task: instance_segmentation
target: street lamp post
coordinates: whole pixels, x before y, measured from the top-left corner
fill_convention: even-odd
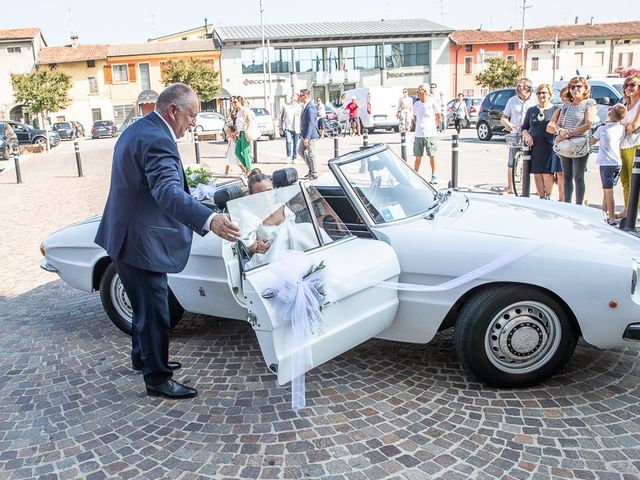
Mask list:
[[[526,50],[525,43],[526,45],[525,34],[525,13],[527,8],[530,8],[530,6],[526,6],[527,0],[523,0],[522,13],[522,28],[521,51],[521,58],[523,70],[523,76],[526,76],[526,60],[525,56]]]
[[[262,0],[260,0],[260,21],[261,37],[262,55],[263,77],[263,99],[265,108],[269,105],[268,101],[267,90],[267,82],[266,61],[265,40],[263,20],[263,4]]]

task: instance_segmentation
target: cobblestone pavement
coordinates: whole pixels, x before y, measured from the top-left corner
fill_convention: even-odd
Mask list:
[[[289,385],[280,387],[265,366],[254,334],[248,323],[187,315],[172,336],[171,358],[184,363],[176,377],[200,389],[198,397],[180,402],[146,397],[140,375],[128,368],[129,339],[110,323],[100,305],[99,296],[74,290],[38,268],[38,242],[54,229],[100,211],[107,193],[110,141],[83,142],[84,178],[76,178],[72,149],[68,142],[57,152],[25,159],[22,170],[25,183],[17,186],[11,170],[0,174],[0,227],[4,237],[0,249],[0,433],[0,479],[37,478],[47,479],[158,478],[180,479],[221,478],[430,479],[526,479],[531,478],[640,479],[639,347],[602,351],[581,343],[566,369],[539,387],[519,390],[495,390],[483,386],[462,370],[455,356],[451,332],[443,332],[427,346],[371,340],[307,374],[307,407],[296,414],[290,411]],[[222,146],[204,146],[203,152],[216,167],[223,164]],[[264,165],[265,170],[284,166],[273,161]],[[186,159],[192,147],[182,144]]]

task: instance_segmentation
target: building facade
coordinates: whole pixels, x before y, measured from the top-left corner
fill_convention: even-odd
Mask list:
[[[488,90],[476,84],[475,76],[484,69],[486,60],[491,57],[512,58],[524,66],[525,74],[536,84],[566,80],[578,74],[587,77],[603,77],[616,74],[616,68],[629,68],[640,63],[640,21],[614,23],[559,25],[525,30],[524,64],[522,60],[522,30],[493,31],[473,30],[461,30],[453,32],[450,36],[451,78],[451,91],[464,93],[468,96],[483,96]]]
[[[403,86],[414,90],[420,84],[432,82],[440,83],[448,91],[449,62],[448,35],[451,29],[426,20],[391,20],[364,22],[347,22],[307,24],[264,25],[266,49],[262,50],[261,26],[224,27],[216,28],[214,34],[221,47],[222,87],[231,94],[244,96],[253,105],[265,106],[277,114],[285,96],[302,88],[309,88],[314,98],[320,98],[325,102],[338,103],[343,92],[351,88],[379,86]]]
[[[57,112],[50,112],[48,119],[50,123],[65,121],[79,121],[87,128],[97,119],[112,119],[111,110],[110,92],[105,83],[103,69],[107,62],[108,45],[98,44],[79,44],[77,37],[73,36],[71,45],[43,48],[38,56],[38,68],[62,71],[71,77],[72,86],[69,95],[71,102],[65,109]]]
[[[120,127],[131,117],[146,114],[153,110],[157,95],[163,88],[161,69],[163,63],[172,60],[196,58],[211,62],[213,71],[219,71],[219,51],[214,48],[212,40],[166,42],[117,45],[88,45],[78,44],[76,37],[72,44],[62,47],[50,47],[42,49],[38,58],[38,67],[55,69],[63,71],[71,76],[72,86],[70,93],[71,102],[67,108],[58,112],[51,112],[49,122],[77,120],[84,125],[90,125],[97,120],[112,120]]]
[[[10,118],[16,121],[24,120],[26,112],[21,111],[23,106],[16,104],[11,79],[11,74],[26,74],[31,73],[35,70],[38,56],[41,49],[47,45],[39,28],[25,28],[23,29],[0,29],[0,118]]]

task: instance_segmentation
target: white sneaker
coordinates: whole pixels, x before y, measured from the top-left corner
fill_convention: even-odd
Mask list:
[[[439,183],[437,181],[437,177],[436,175],[432,175],[430,184],[435,184]]]

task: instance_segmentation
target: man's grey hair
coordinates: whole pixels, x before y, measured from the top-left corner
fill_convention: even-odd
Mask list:
[[[167,87],[161,92],[156,101],[155,110],[160,113],[166,113],[170,104],[176,105],[180,110],[184,110],[188,108],[193,100],[194,96],[197,99],[197,95],[191,87],[183,83],[176,83]]]

